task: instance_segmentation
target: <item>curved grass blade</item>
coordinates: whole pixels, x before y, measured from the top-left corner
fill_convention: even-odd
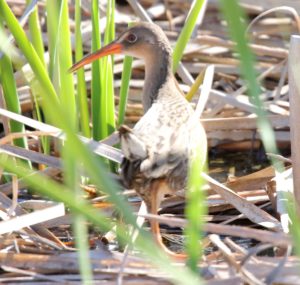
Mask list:
[[[173,52],[173,71],[175,72],[182,57],[185,47],[191,36],[196,23],[197,19],[205,0],[194,0],[189,14],[187,18],[184,26],[180,34]]]
[[[235,0],[230,1],[220,0],[220,2],[223,14],[228,24],[228,31],[232,40],[236,42],[236,49],[241,59],[240,67],[243,78],[245,79],[248,86],[248,92],[251,102],[257,107],[255,111],[258,118],[257,122],[262,138],[263,144],[267,152],[277,154],[278,152],[274,133],[268,120],[261,100],[259,94],[261,93],[259,84],[256,78],[256,73],[254,69],[255,58],[248,44],[246,33],[246,22],[245,24],[246,17],[244,11]],[[274,157],[271,158],[273,165],[276,161],[276,167],[283,169],[279,162]]]

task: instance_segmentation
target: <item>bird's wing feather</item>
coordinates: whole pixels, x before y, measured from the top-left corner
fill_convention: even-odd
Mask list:
[[[147,156],[147,149],[146,144],[139,138],[140,137],[135,135],[131,129],[125,126],[121,126],[119,130],[120,136],[121,147],[124,155],[127,159],[131,161],[138,160],[142,160],[146,158]]]
[[[155,178],[164,176],[175,170],[181,165],[180,169],[187,169],[188,158],[190,145],[191,144],[190,139],[195,140],[195,143],[201,139],[197,132],[199,129],[192,126],[191,122],[198,122],[192,118],[193,112],[188,104],[180,104],[183,102],[179,102],[177,108],[168,109],[169,105],[159,102],[161,103],[154,103],[151,108],[136,125],[132,131],[146,144],[148,152],[147,158],[142,161],[140,167],[141,172],[143,172],[145,176]],[[183,177],[187,173],[182,173]],[[202,126],[198,123],[200,127]]]

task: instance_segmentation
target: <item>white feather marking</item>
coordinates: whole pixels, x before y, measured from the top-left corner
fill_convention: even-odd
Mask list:
[[[143,159],[147,158],[147,151],[146,146],[143,142],[143,141],[138,138],[134,133],[130,132],[131,133],[125,133],[127,134],[121,136],[121,142],[122,150],[126,158],[130,160]]]

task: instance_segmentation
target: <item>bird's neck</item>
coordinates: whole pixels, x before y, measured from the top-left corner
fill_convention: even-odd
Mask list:
[[[149,56],[145,61],[145,81],[143,89],[143,97],[142,99],[144,111],[145,113],[149,109],[155,100],[156,100],[159,93],[159,89],[172,78],[172,58],[170,53],[162,52],[154,52],[153,56]]]

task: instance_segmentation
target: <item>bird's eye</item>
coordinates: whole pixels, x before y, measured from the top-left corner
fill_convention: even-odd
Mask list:
[[[126,38],[126,39],[129,43],[133,43],[136,42],[137,38],[138,37],[134,34],[133,33],[129,34]]]

